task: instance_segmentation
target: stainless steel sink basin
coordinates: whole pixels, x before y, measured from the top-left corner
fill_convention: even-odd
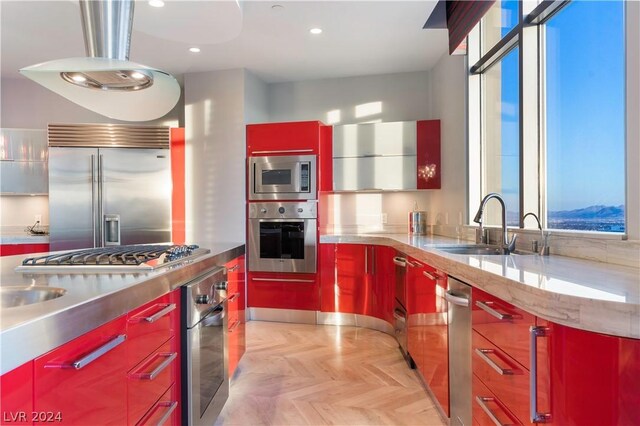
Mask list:
[[[497,246],[481,245],[460,245],[458,246],[446,246],[440,247],[436,246],[435,248],[442,251],[453,254],[470,255],[503,255],[507,254],[503,248]],[[530,252],[525,252],[516,250],[510,253],[512,254],[525,255],[532,255],[536,253]]]
[[[66,293],[66,289],[44,286],[9,286],[5,287],[0,287],[0,306],[3,308],[10,308],[42,302],[60,297]]]

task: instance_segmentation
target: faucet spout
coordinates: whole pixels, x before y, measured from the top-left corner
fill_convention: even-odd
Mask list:
[[[501,195],[497,193],[489,193],[483,198],[481,202],[477,213],[474,218],[474,222],[478,223],[482,228],[482,220],[485,207],[488,201],[492,199],[496,199],[500,203],[501,207],[502,230],[503,236],[502,248],[505,250],[506,254],[511,253],[515,248],[515,244],[517,235],[514,235],[510,241],[508,238],[506,214],[506,206],[504,201]]]

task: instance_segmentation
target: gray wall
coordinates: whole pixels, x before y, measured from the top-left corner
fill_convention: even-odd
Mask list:
[[[400,121],[432,118],[430,108],[431,87],[430,74],[427,70],[422,72],[400,73],[295,82],[275,83],[269,84],[268,94],[269,98],[269,122],[316,120],[320,120],[327,124],[349,124],[374,120],[389,121]],[[380,102],[381,112],[361,117],[356,117],[356,106],[376,102]],[[333,122],[327,118],[328,112],[340,110],[340,122]]]

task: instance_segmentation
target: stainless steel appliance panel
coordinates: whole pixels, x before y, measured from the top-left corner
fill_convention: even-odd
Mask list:
[[[317,207],[314,201],[307,202],[281,202],[251,203],[249,207],[249,232],[248,239],[249,271],[258,272],[273,272],[314,273],[317,269]]]
[[[470,302],[472,287],[452,277],[448,278],[448,290],[445,295],[448,304],[449,360],[450,425],[472,425],[472,362],[471,358],[472,342],[472,330]]]
[[[183,343],[186,355],[183,365],[183,391],[185,404],[182,423],[190,425],[213,425],[227,400],[229,394],[227,329],[226,274],[224,268],[216,268],[182,288],[183,318]]]
[[[92,148],[62,148],[50,147],[49,152],[49,210],[50,232],[50,247],[51,251],[93,247],[97,244],[97,231],[94,225],[97,218],[96,202],[98,195],[98,187],[97,150]]]
[[[170,219],[171,203],[171,171],[169,149],[130,149],[124,148],[102,149],[98,150],[102,190],[101,195],[100,218],[102,231],[101,238],[104,246],[171,242],[171,223]]]
[[[270,156],[250,157],[249,162],[249,200],[308,200],[317,198],[316,187],[317,172],[315,155],[296,155],[292,156]]]

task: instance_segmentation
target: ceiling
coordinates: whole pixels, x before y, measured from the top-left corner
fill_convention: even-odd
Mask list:
[[[243,16],[240,33],[236,36],[231,24],[225,36],[220,29],[227,13],[220,2],[166,0],[166,8],[153,8],[144,1],[136,1],[130,57],[132,61],[167,71],[175,75],[194,72],[239,68],[247,68],[267,82],[278,82],[415,71],[430,69],[447,50],[447,30],[421,29],[437,1],[243,1],[241,5]],[[78,3],[72,0],[52,1],[19,1],[1,0],[1,72],[3,77],[18,77],[19,68],[50,60],[85,55]],[[314,27],[323,28],[323,34],[313,36],[308,30]],[[188,49],[193,46],[200,47],[201,53],[191,53]],[[217,7],[221,11],[211,19],[211,9]],[[181,14],[171,13],[178,3]],[[149,22],[155,22],[156,28],[149,28]]]

